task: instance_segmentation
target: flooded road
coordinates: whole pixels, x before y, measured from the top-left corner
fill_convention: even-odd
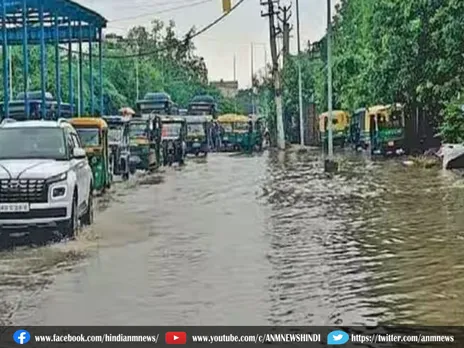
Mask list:
[[[96,224],[74,241],[36,249],[0,253],[0,318],[4,324],[46,325],[332,325],[420,324],[429,325],[460,325],[464,320],[464,309],[459,302],[459,294],[464,285],[464,214],[464,181],[457,176],[434,169],[406,168],[393,161],[375,163],[356,157],[342,159],[340,174],[331,177],[323,173],[318,152],[293,151],[283,154],[265,153],[254,157],[214,154],[206,160],[190,160],[183,169],[171,168],[153,176],[141,179],[141,185],[120,186],[102,205],[109,207],[98,214]]]

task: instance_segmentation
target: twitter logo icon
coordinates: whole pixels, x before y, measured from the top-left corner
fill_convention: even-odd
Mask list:
[[[339,345],[347,343],[349,340],[349,334],[343,331],[339,330],[335,330],[335,331],[330,332],[327,337],[327,344],[330,345]]]

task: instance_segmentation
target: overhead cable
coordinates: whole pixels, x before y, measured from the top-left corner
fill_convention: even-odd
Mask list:
[[[220,22],[245,1],[246,0],[240,0],[232,7],[231,7],[230,11],[226,12],[215,20],[202,28],[198,31],[192,34],[188,34],[184,35],[186,37],[180,43],[186,44],[195,38],[206,32]],[[161,52],[167,51],[172,49],[179,45],[179,42],[175,45],[170,45],[162,46],[157,49],[139,53],[135,54],[121,55],[104,55],[103,58],[108,59],[122,59],[142,57],[148,56],[155,55]],[[67,47],[60,46],[61,49],[68,51]],[[72,50],[71,53],[79,54],[79,51]],[[89,53],[85,52],[82,52],[82,55],[89,56]],[[91,56],[98,59],[98,55],[93,55]]]

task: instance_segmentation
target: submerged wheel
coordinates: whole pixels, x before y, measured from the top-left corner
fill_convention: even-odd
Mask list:
[[[94,218],[93,199],[93,191],[91,188],[89,195],[88,201],[87,204],[87,208],[86,213],[82,216],[81,221],[84,226],[89,226],[93,224]]]
[[[77,196],[78,195],[74,194],[71,212],[71,217],[66,223],[62,232],[63,236],[72,239],[77,235],[79,226],[78,207],[77,200]]]

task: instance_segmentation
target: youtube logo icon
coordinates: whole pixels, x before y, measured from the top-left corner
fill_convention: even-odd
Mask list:
[[[166,344],[186,344],[187,342],[187,336],[186,332],[167,332],[165,335],[165,340]]]

